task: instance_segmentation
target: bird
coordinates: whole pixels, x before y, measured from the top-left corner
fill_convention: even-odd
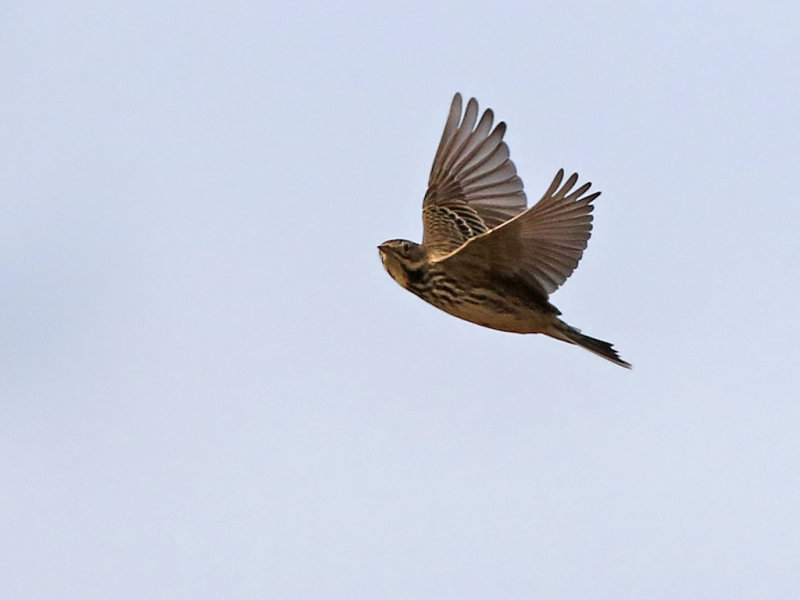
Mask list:
[[[404,288],[436,307],[454,316],[491,329],[522,334],[538,333],[579,346],[619,366],[631,369],[631,364],[622,359],[611,343],[588,336],[559,318],[561,313],[548,299],[558,289],[575,270],[591,236],[594,202],[601,192],[588,193],[592,183],[585,183],[577,187],[578,174],[574,173],[565,179],[565,171],[560,169],[539,201],[529,208],[521,181],[504,140],[507,125],[501,121],[493,128],[494,112],[487,108],[480,117],[477,99],[471,97],[462,112],[462,94],[456,93],[452,101],[440,142],[434,158],[422,207],[423,237],[422,244],[403,239],[388,240],[378,246],[382,264],[391,277]]]

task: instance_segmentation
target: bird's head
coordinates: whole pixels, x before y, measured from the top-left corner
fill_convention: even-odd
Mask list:
[[[378,247],[383,265],[389,274],[404,287],[408,287],[409,279],[416,272],[427,262],[427,251],[422,245],[406,240],[394,239],[385,242]]]

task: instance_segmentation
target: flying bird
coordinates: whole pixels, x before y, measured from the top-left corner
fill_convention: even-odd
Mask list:
[[[575,172],[565,180],[563,169],[558,172],[538,203],[528,208],[523,186],[503,138],[507,127],[503,121],[492,128],[494,116],[490,108],[478,120],[479,110],[477,100],[471,97],[462,115],[462,96],[456,92],[433,163],[423,204],[423,244],[400,239],[386,241],[378,247],[382,263],[392,278],[409,291],[449,314],[492,329],[520,333],[539,333],[580,346],[620,366],[630,368],[610,343],[585,335],[559,318],[560,312],[548,299],[575,270],[591,235],[593,202],[601,192],[588,193],[591,183],[576,187],[578,176]]]

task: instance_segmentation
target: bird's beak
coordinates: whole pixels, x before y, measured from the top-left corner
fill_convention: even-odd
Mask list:
[[[385,245],[386,244],[382,244],[377,247],[379,251],[379,256],[382,264],[385,266],[388,259],[388,255],[387,248]]]

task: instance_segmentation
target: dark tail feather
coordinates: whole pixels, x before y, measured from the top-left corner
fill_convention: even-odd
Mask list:
[[[564,340],[580,346],[591,352],[625,368],[631,369],[632,365],[620,358],[617,352],[610,343],[587,336],[581,333],[576,329],[568,326],[561,331]]]

